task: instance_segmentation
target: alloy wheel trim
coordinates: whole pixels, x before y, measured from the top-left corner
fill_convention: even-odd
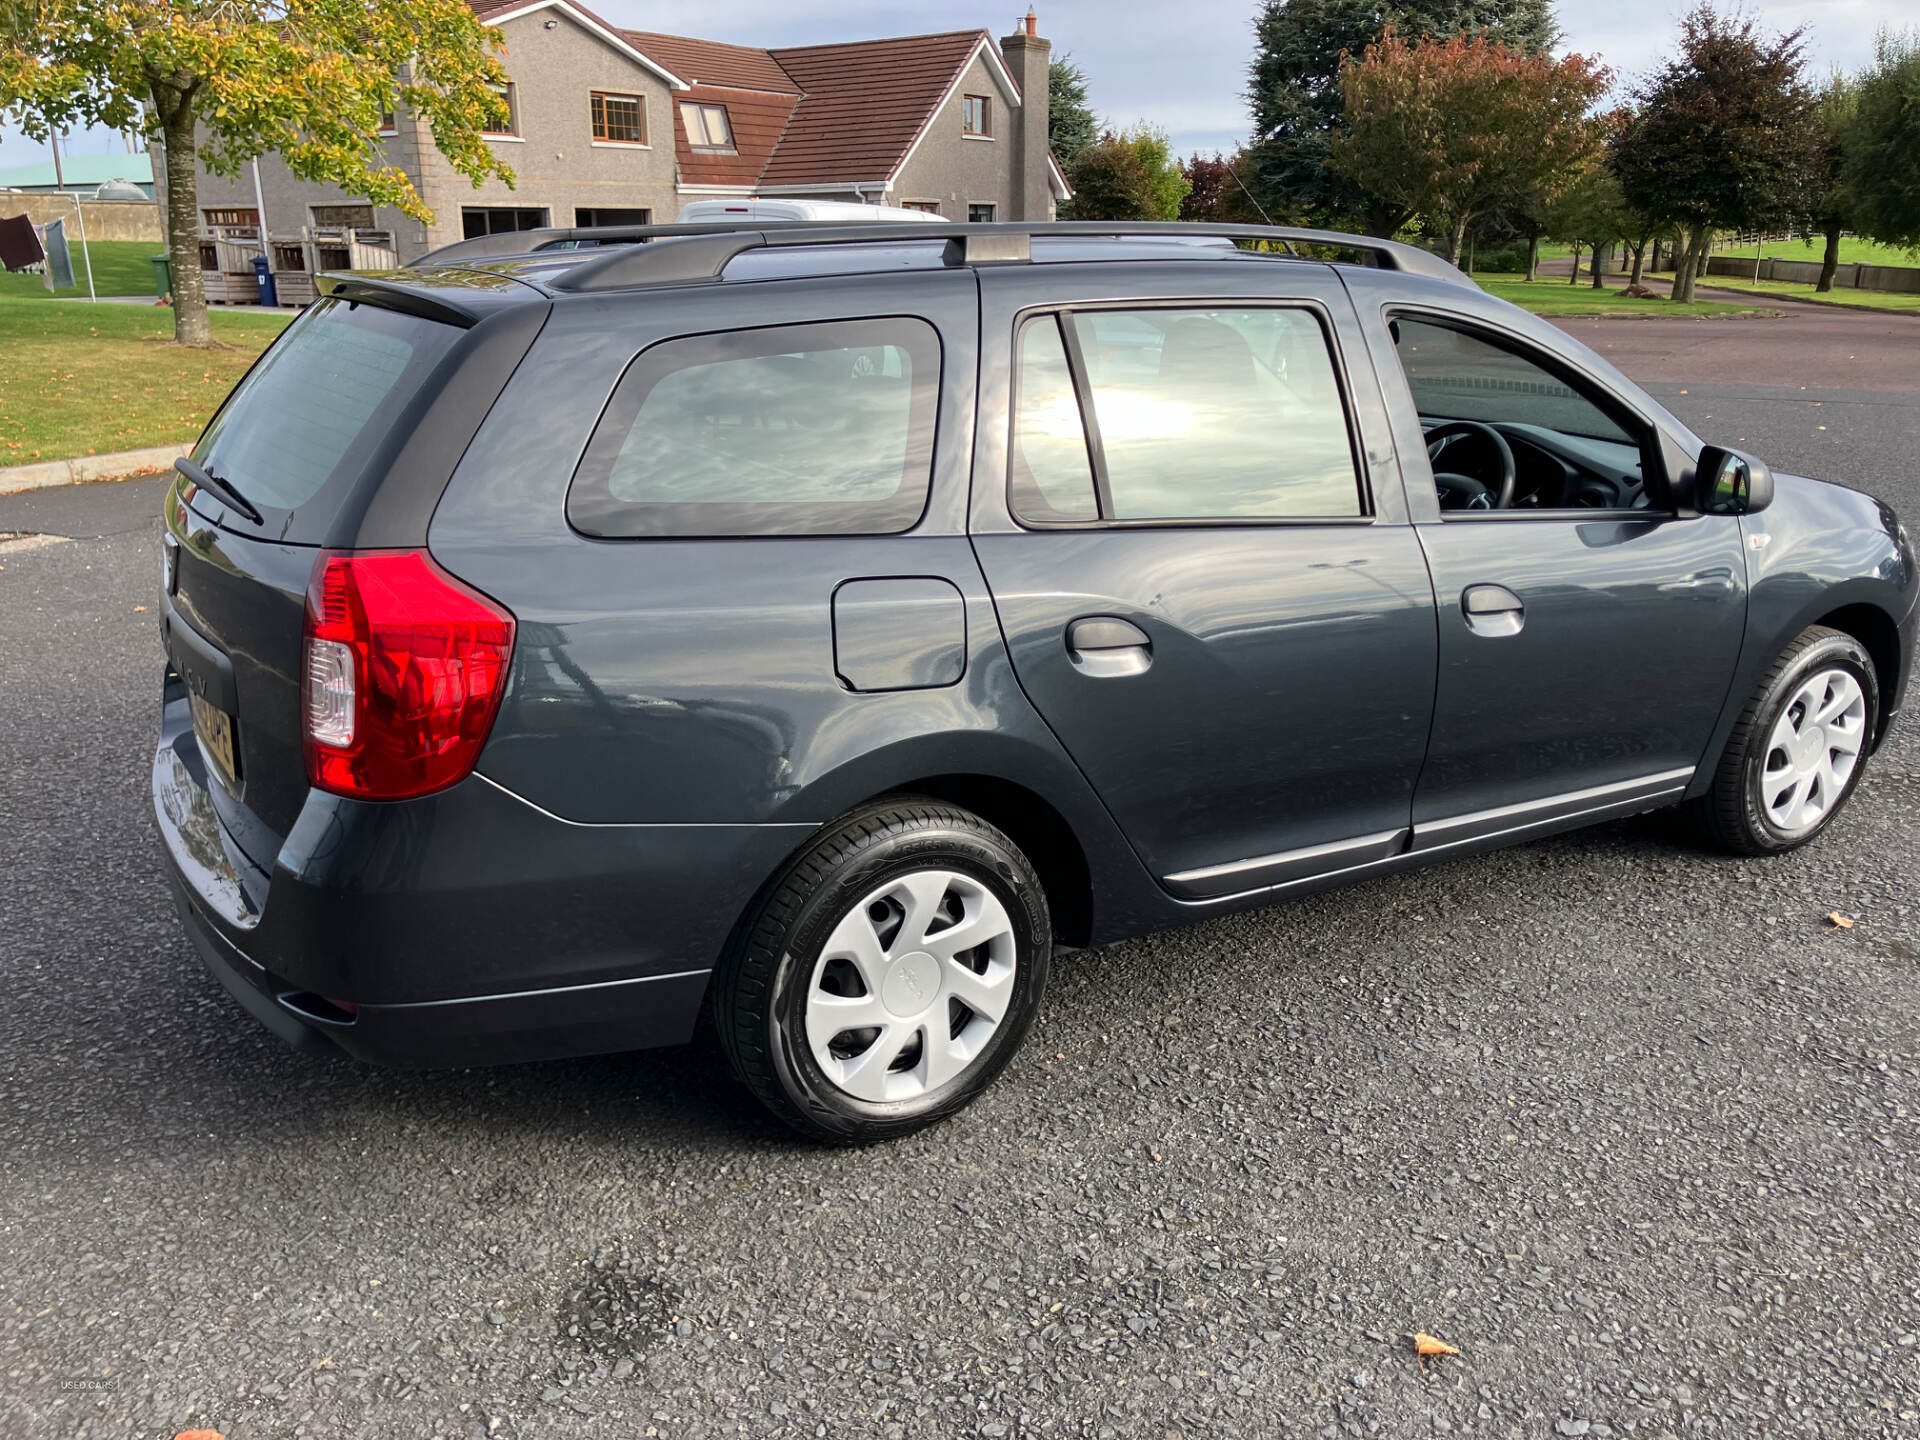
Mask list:
[[[1777,714],[1756,777],[1757,805],[1772,829],[1786,838],[1797,838],[1815,831],[1835,810],[1858,768],[1867,737],[1866,696],[1858,679],[1849,669],[1828,666],[1800,679]]]
[[[808,971],[802,1000],[801,1031],[808,1053],[828,1083],[851,1100],[867,1104],[909,1103],[948,1087],[980,1061],[1004,1025],[1016,991],[1020,953],[1013,921],[1001,896],[976,876],[948,867],[924,867],[891,876],[842,913]]]

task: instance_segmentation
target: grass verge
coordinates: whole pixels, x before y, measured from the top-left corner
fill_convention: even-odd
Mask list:
[[[1920,252],[1856,237],[1842,236],[1837,263],[1909,267],[1920,266]],[[1766,242],[1760,251],[1764,257],[1818,263],[1824,258],[1825,237],[1818,237],[1809,242],[1793,239]],[[1753,258],[1754,246],[1730,244],[1714,248],[1715,257]]]
[[[1665,298],[1639,299],[1627,297],[1617,288],[1595,291],[1589,283],[1570,284],[1564,279],[1547,279],[1528,282],[1518,275],[1476,274],[1473,278],[1487,292],[1542,316],[1636,316],[1662,318],[1740,314],[1771,314],[1765,307],[1734,302],[1697,301],[1679,305]]]
[[[1832,306],[1914,313],[1920,313],[1920,293],[1885,292],[1838,287],[1824,294],[1816,293],[1813,286],[1779,281],[1743,281],[1724,276],[1713,276],[1696,283],[1716,289],[1761,297],[1783,297]]]
[[[103,296],[151,296],[155,295],[151,257],[166,250],[163,242],[102,241],[90,243],[95,293]],[[70,227],[69,241],[76,288],[47,292],[41,275],[0,271],[0,298],[16,299],[59,300],[87,299],[87,277],[80,246]]]
[[[0,467],[192,441],[230,388],[291,317],[283,313],[216,310],[211,317],[216,346],[201,351],[172,345],[173,315],[171,309],[68,301],[0,299]]]

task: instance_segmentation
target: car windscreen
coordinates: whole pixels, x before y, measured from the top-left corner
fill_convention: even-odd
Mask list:
[[[363,302],[324,299],[296,320],[245,376],[214,417],[194,450],[192,458],[262,512],[258,527],[230,509],[224,523],[295,543],[320,544],[340,503],[445,353],[464,332],[454,326]]]

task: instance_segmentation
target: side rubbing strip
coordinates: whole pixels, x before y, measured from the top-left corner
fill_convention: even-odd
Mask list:
[[[1524,830],[1617,809],[1622,811],[1664,803],[1681,795],[1694,775],[1694,767],[1686,767],[1634,779],[1560,794],[1518,804],[1465,814],[1415,826],[1412,849],[1419,851]]]
[[[1409,833],[1405,828],[1182,872],[1164,878],[1165,888],[1184,898],[1207,899],[1259,889],[1318,873],[1357,866],[1398,853],[1405,848]]]

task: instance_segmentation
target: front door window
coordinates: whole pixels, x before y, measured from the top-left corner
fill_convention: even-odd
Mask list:
[[[1441,509],[1449,514],[1507,510],[1637,510],[1651,507],[1641,437],[1608,408],[1556,370],[1516,348],[1469,330],[1403,315],[1391,321],[1396,350],[1423,427]]]

